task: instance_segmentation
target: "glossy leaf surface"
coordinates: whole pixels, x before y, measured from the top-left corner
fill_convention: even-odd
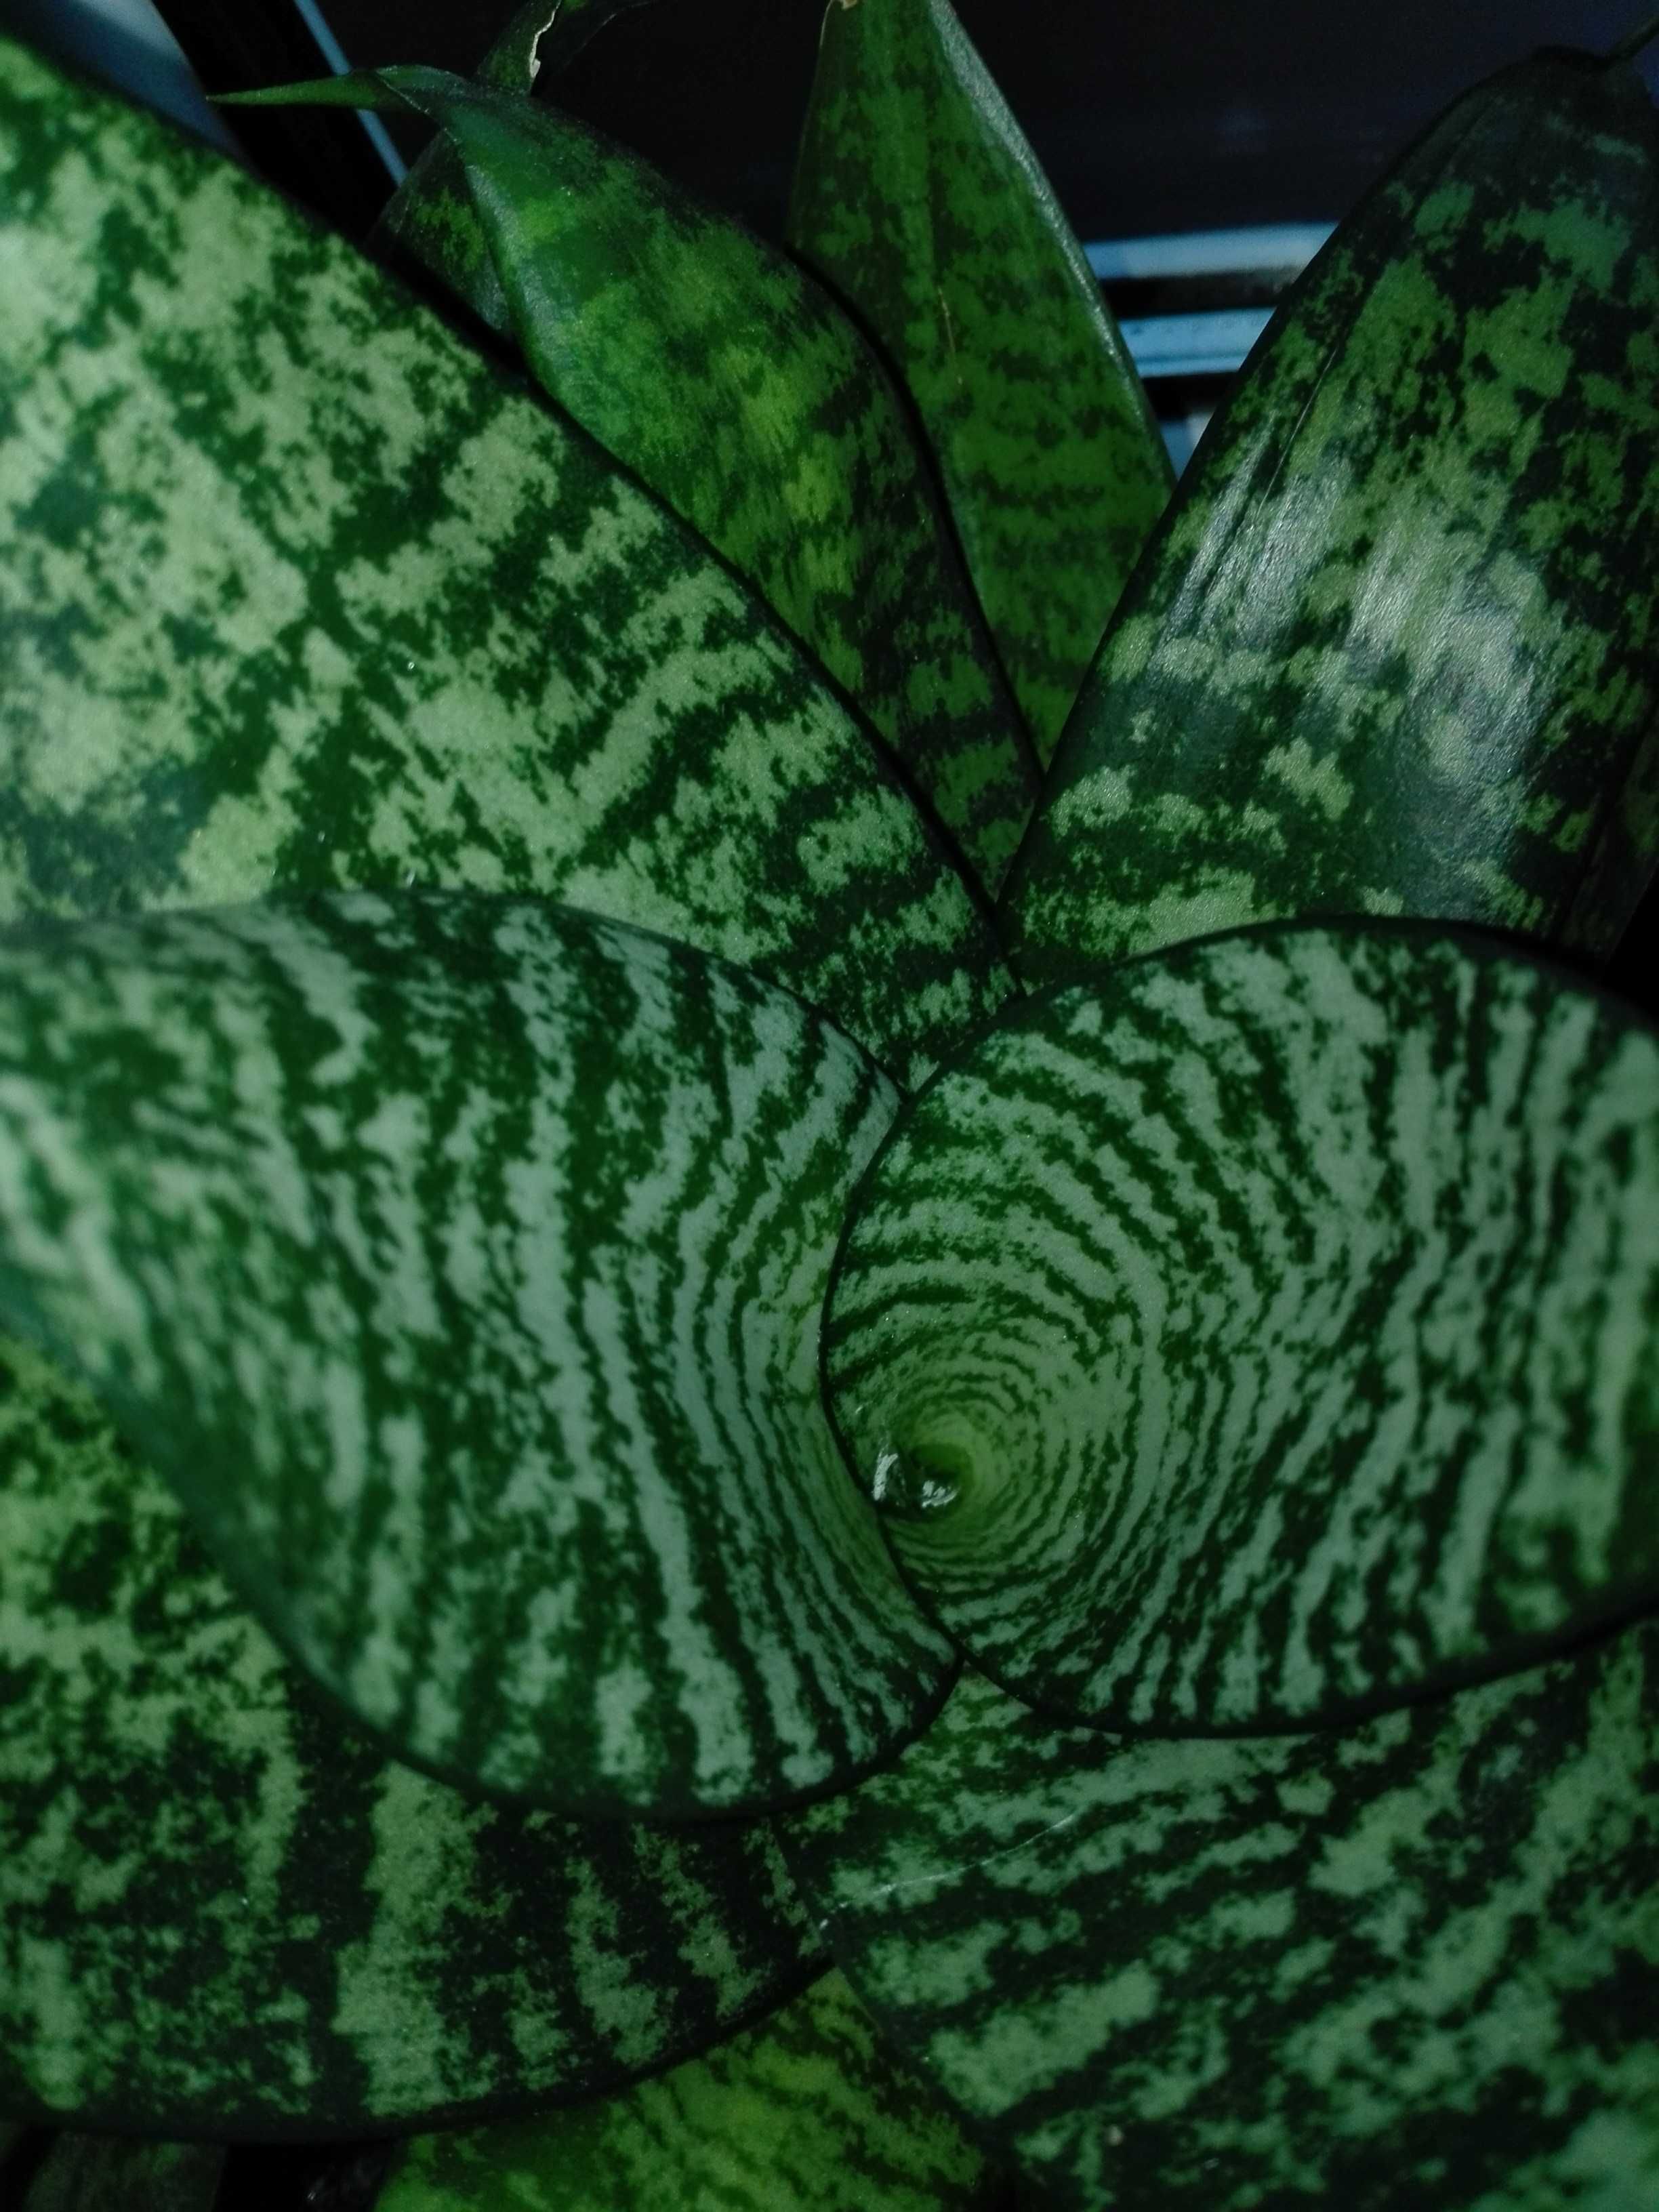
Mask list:
[[[1487,941],[1404,925],[1247,931],[1126,965],[1113,980],[1025,1002],[919,1095],[861,1191],[833,1279],[824,1353],[835,1417],[908,1577],[978,1667],[1034,1703],[1107,1726],[1173,1731],[1304,1726],[1516,1664],[1659,1598],[1659,1033],[1620,1005]]]
[[[278,886],[428,884],[542,892],[678,937],[753,967],[827,1010],[902,1079],[914,1079],[998,989],[990,931],[882,749],[728,571],[568,421],[515,392],[402,291],[227,161],[0,43],[0,252],[8,275],[0,376],[0,915],[240,902]]]
[[[552,110],[433,70],[397,67],[257,95],[258,99],[410,106],[442,125],[459,150],[525,355],[545,389],[749,580],[887,738],[990,890],[1000,883],[1036,798],[1036,767],[907,416],[872,351],[840,308],[786,256],[681,194],[641,161]]]
[[[764,2023],[623,2095],[534,2121],[468,2134],[419,2136],[408,2144],[376,2212],[614,2212],[617,2206],[673,2207],[673,2212],[973,2212],[998,2202],[1003,2182],[938,2096],[879,2040],[869,2016],[840,1974],[832,1972]]]
[[[893,1115],[894,1090],[854,1045],[751,975],[570,909],[465,894],[360,895],[59,927],[0,947],[0,1314],[82,1370],[194,1513],[276,1632],[315,1675],[400,1752],[453,1778],[586,1814],[751,1810],[842,1781],[895,1748],[942,1696],[949,1647],[901,1589],[870,1510],[845,1480],[818,1393],[817,1315],[849,1190]]]
[[[946,0],[860,0],[827,8],[789,213],[789,241],[875,332],[919,409],[980,599],[1041,759],[1048,759],[1111,611],[1172,488],[1170,464],[1139,380],[1098,285],[1034,155]]]
[[[210,2144],[135,2142],[66,2133],[55,2141],[31,2177],[14,2212],[214,2212],[226,2154],[221,2147]]]
[[[23,1344],[0,1346],[0,1679],[7,1723],[0,1735],[0,2111],[181,2136],[320,2134],[470,2115],[602,2091],[714,2041],[807,1978],[816,1947],[766,1828],[717,1825],[671,1832],[635,1825],[599,1827],[468,1799],[397,1764],[314,1694],[216,1570],[174,1495],[118,1437],[95,1401]]]
[[[1651,2040],[1659,1956],[1659,1637],[1650,1622],[1565,1661],[1334,1734],[1133,1745],[1047,1723],[973,1675],[963,1678],[936,1727],[882,1777],[783,1824],[791,1863],[852,1981],[892,2038],[1007,2150],[1048,2205],[1144,2212],[1319,2212],[1330,2204],[1385,2212],[1406,2203],[1545,2212],[1574,2203],[1640,2212],[1659,2182],[1659,2051]]]
[[[1659,123],[1638,78],[1580,57],[1543,56],[1459,102],[1343,226],[1286,301],[1209,433],[1101,648],[1007,889],[1007,929],[1027,979],[1055,981],[1210,930],[1297,914],[1368,910],[1461,919],[1610,950],[1652,867],[1651,821],[1620,805],[1632,773],[1653,784],[1659,633],[1650,553],[1659,515]]]

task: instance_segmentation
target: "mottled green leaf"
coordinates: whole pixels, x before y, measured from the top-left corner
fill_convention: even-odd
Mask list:
[[[219,2145],[130,2141],[68,2133],[59,2136],[33,2173],[14,2212],[213,2212],[226,2154]]]
[[[372,241],[410,257],[467,305],[488,326],[502,334],[511,332],[511,313],[472,203],[460,155],[450,140],[441,132],[424,148],[384,210]],[[644,0],[532,0],[517,10],[480,64],[477,76],[485,84],[527,95],[544,71],[556,77],[600,27],[618,14],[644,3]]]
[[[945,0],[844,0],[827,9],[789,212],[789,241],[874,331],[918,407],[990,630],[1042,761],[1048,759],[1113,607],[1172,486],[1169,458],[1132,361],[1079,246],[1029,144]]]
[[[618,2207],[661,2208],[671,2212],[972,2212],[1000,2200],[1002,2179],[964,2136],[948,2106],[877,2037],[868,2015],[839,1973],[832,1972],[763,2025],[623,2095],[536,2121],[468,2134],[417,2136],[405,2147],[376,2212],[616,2212]]]
[[[1659,1034],[1632,1011],[1487,939],[1407,925],[1279,926],[1206,940],[1020,1006],[918,1095],[860,1193],[833,1281],[824,1357],[836,1419],[906,1574],[977,1666],[1037,1705],[1115,1727],[1176,1731],[1306,1725],[1515,1666],[1659,1601]]]
[[[972,1675],[958,1684],[939,1723],[886,1774],[782,1825],[790,1860],[854,1984],[898,2043],[1066,2212],[1389,2212],[1428,2205],[1474,2212],[1648,2212],[1659,2172],[1659,1632],[1651,1622],[1551,1666],[1373,1720],[1348,1733],[1132,1744],[1047,1723]]]
[[[584,1814],[681,1816],[759,1808],[844,1781],[894,1750],[942,1697],[950,1647],[902,1591],[868,1506],[846,1480],[819,1395],[818,1315],[848,1196],[894,1113],[895,1091],[850,1042],[749,973],[567,908],[469,894],[356,895],[46,928],[0,944],[0,1316],[81,1369],[189,1506],[283,1642],[399,1752],[451,1778]]]
[[[740,584],[569,422],[514,391],[401,290],[222,159],[0,43],[0,245],[8,301],[0,365],[0,915],[241,902],[275,887],[427,884],[544,893],[676,936],[753,967],[828,1011],[902,1079],[913,1079],[999,990],[990,929],[878,744]]]
[[[1634,817],[1605,844],[1626,782],[1659,738],[1659,612],[1651,560],[1659,512],[1659,124],[1637,77],[1576,56],[1548,55],[1500,76],[1462,100],[1347,220],[1290,296],[1208,434],[1102,646],[1007,889],[1007,926],[1026,976],[1053,980],[1212,929],[1297,913],[1367,910],[1467,920],[1610,950],[1655,856],[1625,849]]]
[[[173,1492],[118,1439],[95,1401],[24,1345],[0,1343],[0,2113],[78,2116],[77,2124],[259,2137],[482,2115],[600,2091],[701,2049],[802,1984],[816,1948],[767,1828],[717,1824],[668,1832],[638,1825],[597,1827],[471,1800],[395,1763],[316,1696],[216,1571]]]
[[[412,108],[441,125],[459,149],[524,352],[544,387],[749,580],[888,738],[989,888],[996,889],[1036,797],[1036,766],[907,416],[873,352],[839,307],[788,258],[677,191],[640,160],[551,109],[434,70],[396,67],[247,97]]]

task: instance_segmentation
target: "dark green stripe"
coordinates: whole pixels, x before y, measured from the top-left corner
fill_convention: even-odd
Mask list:
[[[1345,223],[1281,308],[1204,443],[1124,599],[1064,737],[1039,814],[1006,888],[1007,924],[1024,974],[1049,981],[1208,931],[1279,916],[1354,910],[1459,918],[1609,951],[1659,850],[1652,818],[1659,653],[1650,552],[1659,520],[1659,125],[1638,78],[1571,56],[1548,56],[1501,76],[1455,106]],[[1638,805],[1620,797],[1633,776],[1650,795]]]
[[[1169,459],[1132,361],[1089,266],[1034,154],[946,0],[868,0],[827,9],[789,211],[789,240],[872,328],[918,407],[977,591],[1041,759],[1048,759],[1110,612],[1171,488]]]
[[[117,1438],[94,1401],[23,1345],[0,1348],[0,2111],[178,2136],[325,2134],[505,2110],[595,2094],[706,2046],[805,1978],[815,1948],[767,1829],[726,1825],[680,1832],[580,1824],[471,1801],[398,1765],[318,1699],[220,1577],[169,1490]]]
[[[848,1976],[891,2036],[1012,2159],[1045,2202],[1071,2212],[1315,2212],[1456,2205],[1486,2212],[1557,2212],[1566,2203],[1644,2212],[1659,2182],[1659,2050],[1652,2038],[1659,1936],[1659,1637],[1651,1622],[1574,1658],[1335,1734],[1138,1745],[1047,1723],[973,1676],[963,1679],[937,1726],[882,1777],[783,1825],[792,1863]]]
[[[817,1316],[849,1193],[893,1115],[896,1093],[850,1042],[750,974],[569,908],[465,893],[368,894],[47,927],[0,941],[0,1312],[84,1371],[189,1505],[279,1638],[396,1749],[451,1778],[581,1814],[683,1817],[761,1809],[848,1779],[895,1749],[943,1694],[950,1648],[899,1585],[874,1517],[845,1479],[819,1395]]]
[[[1305,1725],[1518,1664],[1659,1598],[1659,1035],[1618,1006],[1486,941],[1407,924],[1245,932],[1124,965],[1112,979],[1022,1004],[933,1079],[896,1124],[844,1233],[825,1334],[825,1369],[840,1433],[909,1580],[976,1665],[1040,1705],[1109,1726],[1174,1731]]]
[[[210,2144],[130,2142],[75,2134],[60,2135],[31,2177],[15,2212],[214,2212],[226,2154],[222,2148]]]
[[[0,245],[9,289],[0,421],[0,917],[240,902],[272,889],[424,884],[544,893],[681,938],[757,969],[828,1012],[907,1081],[1006,989],[991,936],[939,835],[919,814],[885,750],[727,570],[569,421],[516,392],[373,267],[215,154],[0,43]]]
[[[544,388],[756,586],[790,629],[861,704],[921,787],[989,890],[997,889],[1036,798],[1036,765],[904,408],[872,350],[847,315],[792,259],[676,190],[645,163],[550,108],[430,69],[398,66],[249,95],[260,100],[410,107],[441,125],[459,149],[523,351]]]
[[[625,2094],[539,2121],[467,2134],[419,2136],[406,2147],[376,2212],[617,2212],[619,2207],[672,2208],[672,2212],[988,2212],[1005,2201],[1006,2180],[969,2142],[937,2093],[877,2035],[871,2019],[839,1973],[830,1973],[760,2027]]]

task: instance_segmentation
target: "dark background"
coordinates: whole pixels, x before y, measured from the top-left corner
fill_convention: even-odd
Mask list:
[[[1170,0],[1158,9],[1104,6],[1100,0],[959,0],[957,11],[1036,147],[1084,240],[1339,216],[1410,135],[1468,84],[1546,43],[1605,47],[1640,21],[1647,0],[1400,0],[1383,9],[1330,5],[1330,0]],[[794,137],[810,82],[823,0],[654,0],[605,27],[560,85],[560,102],[640,149],[684,182],[774,234],[781,223]],[[317,52],[291,0],[159,0],[160,9],[210,91],[321,73]],[[468,71],[514,9],[502,0],[476,7],[432,0],[320,0],[331,27],[356,65],[415,60]],[[361,228],[384,189],[384,174],[350,118],[334,114],[313,140],[308,170],[276,179],[347,226],[348,202]]]

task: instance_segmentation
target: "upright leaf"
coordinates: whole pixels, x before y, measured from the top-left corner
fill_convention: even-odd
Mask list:
[[[874,331],[918,405],[974,582],[1041,760],[1048,760],[1107,621],[1172,485],[1170,461],[1135,368],[1084,255],[1031,149],[946,0],[832,0],[826,11],[789,214],[789,241]]]
[[[501,333],[511,332],[511,313],[472,202],[460,156],[448,137],[440,132],[422,152],[383,210],[374,237],[422,266],[468,306],[488,326]],[[533,0],[517,9],[476,72],[480,82],[527,97],[544,70],[556,76],[608,21],[646,0]]]
[[[618,2206],[672,2208],[673,2212],[985,2212],[1001,2197],[1004,2183],[933,2090],[877,2037],[869,2016],[840,1974],[832,1972],[763,2024],[628,2094],[537,2121],[467,2134],[417,2136],[405,2148],[376,2212],[615,2212]]]
[[[888,738],[989,889],[1000,883],[1035,799],[1036,770],[906,414],[874,354],[842,310],[787,258],[680,194],[646,164],[553,110],[434,70],[398,67],[250,97],[411,107],[441,125],[460,152],[524,352],[544,388],[747,578]]]
[[[8,298],[0,368],[0,916],[242,902],[276,887],[440,885],[549,894],[680,938],[755,968],[828,1012],[903,1079],[913,1079],[1005,988],[988,924],[883,749],[735,578],[572,423],[510,388],[400,289],[226,161],[0,43],[0,243]]]
[[[489,2116],[599,2093],[707,2046],[803,1984],[819,1952],[766,1828],[721,1823],[669,1832],[635,1824],[599,1827],[470,1800],[392,1761],[287,1662],[212,1565],[174,1495],[117,1436],[94,1401],[25,1345],[0,1342],[0,2112],[172,2136],[331,2134]]]
[[[1296,914],[1364,910],[1461,919],[1610,950],[1659,848],[1632,854],[1604,835],[1633,773],[1652,786],[1659,735],[1659,610],[1650,551],[1659,521],[1659,121],[1638,77],[1583,56],[1549,54],[1504,74],[1459,102],[1344,223],[1283,306],[1202,447],[1117,614],[1058,753],[1042,807],[1007,884],[1006,923],[1025,976],[1055,981],[1209,930]]]
[[[1483,2212],[1644,2211],[1659,2183],[1659,1629],[1652,1621],[1551,1666],[1336,1733],[1130,1745],[1048,1723],[968,1675],[939,1721],[890,1771],[782,1825],[791,1862],[853,1984],[894,2039],[1063,2212],[1316,2212],[1458,2205]]]
[[[0,950],[0,1315],[83,1371],[189,1506],[262,1613],[317,1678],[404,1754],[460,1782],[586,1814],[681,1816],[760,1808],[842,1783],[892,1752],[941,1698],[950,1648],[902,1591],[871,1512],[845,1479],[820,1399],[817,1329],[835,1241],[852,1187],[893,1115],[894,1089],[849,1042],[751,975],[566,908],[466,895],[362,895],[20,933]]]
[[[1659,1032],[1614,1003],[1486,942],[1404,924],[1247,931],[1126,965],[1109,981],[1022,1003],[918,1096],[869,1176],[844,1236],[824,1334],[834,1415],[908,1578],[977,1666],[1033,1703],[1111,1727],[1183,1730],[1310,1725],[1508,1668],[1659,1601]]]

